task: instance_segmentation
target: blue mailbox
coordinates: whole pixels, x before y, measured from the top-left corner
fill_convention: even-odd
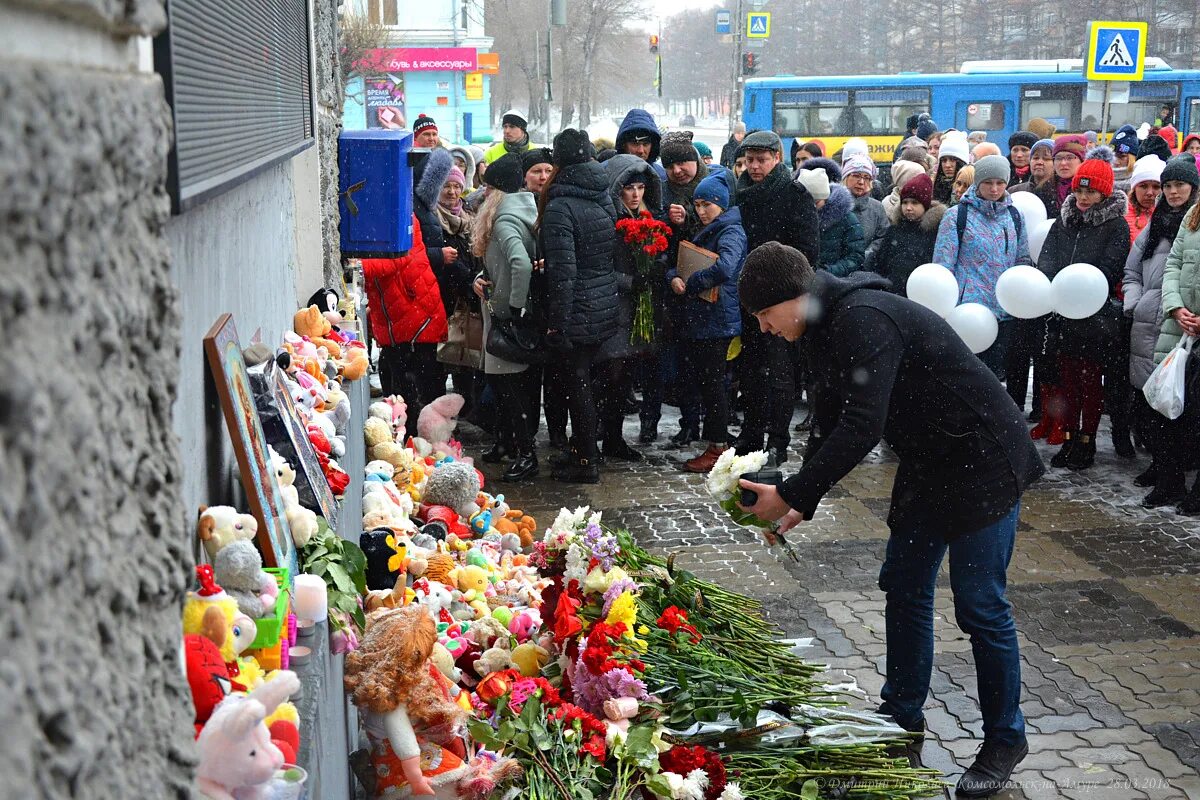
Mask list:
[[[413,138],[410,132],[377,129],[342,132],[338,139],[340,238],[342,254],[347,257],[400,257],[412,246],[412,202],[413,172],[410,162]]]

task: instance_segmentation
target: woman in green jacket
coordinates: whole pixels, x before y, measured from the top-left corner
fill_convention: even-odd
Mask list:
[[[1166,261],[1162,287],[1162,303],[1163,321],[1155,352],[1155,362],[1160,363],[1185,334],[1200,338],[1200,206],[1194,206],[1184,219]],[[1189,493],[1185,493],[1184,456],[1192,450],[1197,418],[1193,400],[1189,398],[1184,414],[1176,421],[1154,414],[1150,434],[1151,447],[1158,470],[1155,488],[1142,503],[1147,507],[1157,507],[1177,503],[1180,514],[1200,515],[1200,476]]]

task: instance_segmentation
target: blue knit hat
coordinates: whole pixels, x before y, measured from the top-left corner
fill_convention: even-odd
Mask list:
[[[1053,152],[1054,146],[1054,140],[1051,138],[1037,140],[1031,148],[1031,153],[1040,148],[1046,148]]]
[[[923,119],[918,123],[916,135],[927,142],[938,130],[937,125],[930,119]]]
[[[693,199],[706,201],[718,206],[723,209],[728,209],[730,205],[730,200],[728,184],[722,175],[718,174],[708,176],[700,182],[694,191]]]
[[[704,157],[712,158],[713,154],[711,148],[706,143],[699,141],[693,141],[693,145],[703,160]]]

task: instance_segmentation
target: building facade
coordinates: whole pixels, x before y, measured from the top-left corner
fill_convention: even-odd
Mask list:
[[[491,139],[490,108],[490,77],[499,68],[495,55],[491,54],[492,38],[484,35],[484,10],[482,0],[432,0],[418,4],[403,0],[357,0],[346,13],[360,14],[386,31],[381,48],[368,54],[359,73],[348,82],[343,122],[346,129],[383,128],[409,129],[419,113],[436,119],[443,138],[454,141],[487,141]]]

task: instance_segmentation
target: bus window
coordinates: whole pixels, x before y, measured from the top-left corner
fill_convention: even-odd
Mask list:
[[[1005,104],[1001,102],[974,102],[967,105],[966,127],[971,131],[979,130],[986,131],[1002,130],[1005,126]]]
[[[1077,112],[1082,96],[1082,87],[1078,86],[1051,85],[1037,88],[1025,87],[1022,91],[1020,119],[1022,129],[1027,130],[1029,121],[1034,118],[1043,118],[1061,131],[1077,130],[1080,116]]]
[[[1192,98],[1190,104],[1188,131],[1190,133],[1200,133],[1200,99]]]
[[[1148,83],[1140,82],[1130,85],[1129,103],[1110,103],[1108,129],[1113,130],[1125,124],[1130,124],[1136,128],[1144,122],[1153,124],[1162,106],[1166,103],[1176,108],[1179,94],[1179,85],[1172,83]],[[1103,108],[1102,102],[1090,103],[1085,100],[1081,106],[1084,119],[1083,129],[1099,130],[1100,120]],[[1097,121],[1095,126],[1087,124],[1090,117]]]
[[[898,89],[856,90],[854,100],[854,113],[851,119],[851,130],[844,135],[872,136],[879,135],[906,135],[905,121],[911,115],[926,111],[930,106],[929,89]]]
[[[777,91],[774,96],[775,107],[774,118],[774,130],[782,136],[806,138],[824,135],[833,135],[839,126],[839,120],[848,104],[848,91]]]

